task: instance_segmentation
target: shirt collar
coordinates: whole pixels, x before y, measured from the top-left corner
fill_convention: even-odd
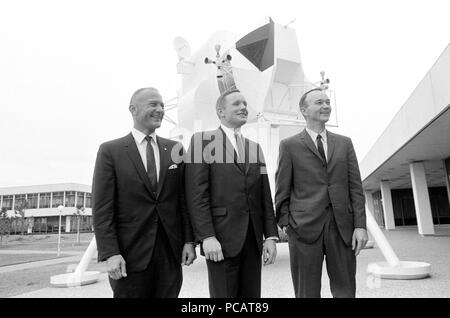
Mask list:
[[[141,144],[145,139],[146,135],[142,132],[133,127],[131,131],[132,134],[135,140],[138,144]],[[155,131],[148,136],[151,136],[152,138],[156,145],[157,143],[156,133]]]
[[[316,142],[317,136],[320,135],[307,127],[306,128],[307,133],[311,136],[311,137],[314,142]],[[322,140],[325,142],[327,142],[327,130],[325,129],[319,134],[322,136]]]
[[[233,128],[226,127],[225,125],[221,124],[220,126],[225,133],[229,139],[234,141],[235,139],[234,134],[235,136],[235,133],[242,135],[241,130],[240,128],[233,129]]]

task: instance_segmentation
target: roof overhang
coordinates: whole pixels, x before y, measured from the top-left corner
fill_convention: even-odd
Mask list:
[[[392,120],[361,162],[360,166],[364,189],[369,190],[380,189],[380,181],[389,181],[391,188],[411,188],[411,181],[409,167],[410,163],[424,161],[428,187],[446,186],[444,159],[450,157],[450,44],[444,51],[439,58]]]

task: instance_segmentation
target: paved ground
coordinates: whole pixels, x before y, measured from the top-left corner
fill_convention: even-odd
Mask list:
[[[419,261],[431,263],[432,268],[431,277],[419,280],[383,280],[377,279],[366,273],[367,265],[373,262],[385,261],[378,247],[363,250],[358,258],[357,297],[389,298],[402,297],[450,297],[450,246],[450,226],[436,226],[436,235],[423,237],[418,234],[416,227],[400,227],[393,231],[384,232],[401,261]],[[290,298],[294,296],[290,276],[288,248],[286,243],[279,243],[278,249],[277,263],[263,268],[262,289],[262,296],[269,298]],[[101,274],[99,282],[92,285],[72,288],[46,288],[15,296],[19,298],[34,298],[39,297],[64,298],[68,297],[95,298],[111,297],[112,295],[106,274]],[[184,268],[184,283],[179,297],[186,298],[196,297],[200,298],[208,297],[208,293],[206,267],[204,259],[200,256],[194,264]],[[322,282],[322,297],[331,297],[325,267]],[[74,259],[81,256],[71,256]]]
[[[15,255],[20,254],[49,254],[51,253],[56,254],[56,253],[52,251],[52,252],[41,250],[23,250],[10,249],[6,250],[0,250],[0,255],[15,254]],[[81,255],[85,252],[83,251],[65,251],[60,254],[62,255]]]

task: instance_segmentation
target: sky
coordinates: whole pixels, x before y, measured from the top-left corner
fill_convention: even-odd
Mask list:
[[[251,31],[255,23],[270,16],[277,23],[284,25],[295,19],[290,26],[296,30],[305,73],[310,80],[318,80],[319,71],[325,70],[337,98],[339,127],[331,130],[351,137],[360,161],[450,42],[450,4],[447,0],[407,1],[302,1],[252,1],[248,0],[206,1],[201,0],[181,1],[83,1],[41,1],[1,0],[0,5],[0,187],[70,182],[91,184],[97,149],[102,142],[126,135],[132,127],[132,119],[128,109],[129,97],[138,87],[157,86],[165,100],[175,97],[180,86],[180,79],[176,71],[177,56],[173,48],[173,40],[177,35],[186,38],[194,52],[217,30],[226,30],[241,34]],[[158,133],[166,137],[173,126],[165,121]],[[176,118],[174,110],[167,113]]]

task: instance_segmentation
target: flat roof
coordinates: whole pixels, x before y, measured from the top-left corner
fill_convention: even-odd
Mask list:
[[[413,162],[424,161],[427,174],[428,186],[445,186],[445,172],[442,161],[450,156],[450,44],[443,52],[415,89],[410,96],[360,163],[361,174],[364,188],[369,190],[379,188],[380,181],[385,180],[391,181],[391,188],[406,188],[411,187],[409,171],[409,164]]]
[[[22,194],[33,193],[52,192],[71,191],[86,192],[90,193],[92,188],[91,185],[88,185],[76,183],[60,183],[56,184],[52,184],[34,185],[26,186],[4,187],[0,187],[0,195],[5,195]]]

